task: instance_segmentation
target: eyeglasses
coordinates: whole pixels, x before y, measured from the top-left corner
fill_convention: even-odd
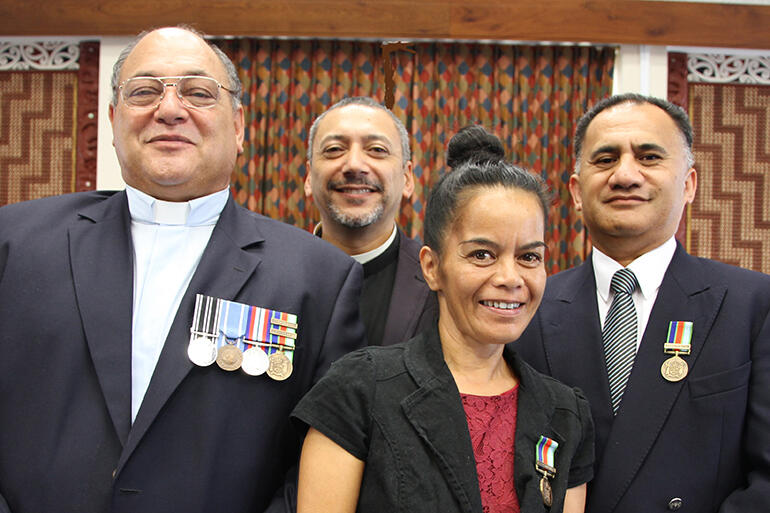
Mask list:
[[[190,108],[210,108],[217,104],[220,96],[219,90],[222,89],[232,94],[234,91],[224,87],[216,80],[210,77],[189,75],[188,76],[149,77],[143,76],[135,77],[125,80],[119,87],[122,98],[128,107],[143,108],[156,107],[163,100],[167,86],[175,86],[177,96],[183,105]]]

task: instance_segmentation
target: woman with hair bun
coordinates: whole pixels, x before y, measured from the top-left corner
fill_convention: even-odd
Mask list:
[[[506,344],[519,338],[541,302],[546,281],[544,235],[548,196],[541,179],[486,152],[469,153],[463,139],[484,136],[473,126],[448,145],[454,170],[441,178],[430,195],[425,214],[425,245],[419,254],[425,280],[438,297],[439,313],[436,325],[407,342],[389,347],[369,347],[342,357],[294,409],[293,420],[307,432],[300,461],[298,513],[327,512],[528,512],[583,512],[587,485],[593,474],[593,429],[588,404],[582,394],[534,371]]]
[[[500,140],[494,135],[488,132],[481,125],[469,125],[459,130],[451,139],[447,147],[447,153],[446,162],[448,167],[455,168],[461,164],[467,162],[472,162],[479,163],[485,161],[505,160],[505,150]]]

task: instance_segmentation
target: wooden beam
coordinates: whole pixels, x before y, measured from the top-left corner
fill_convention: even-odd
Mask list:
[[[189,23],[212,35],[408,39],[476,39],[702,46],[769,49],[770,6],[629,0],[432,0],[168,0],[161,2],[153,0],[27,0],[23,2],[0,0],[0,33],[4,36],[26,36],[131,35],[149,27]]]

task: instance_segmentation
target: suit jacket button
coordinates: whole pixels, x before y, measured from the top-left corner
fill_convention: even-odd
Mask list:
[[[115,479],[116,475],[117,469],[114,469],[112,473],[112,478]]]
[[[668,503],[668,510],[672,511],[676,511],[680,509],[684,501],[680,498],[672,498]]]

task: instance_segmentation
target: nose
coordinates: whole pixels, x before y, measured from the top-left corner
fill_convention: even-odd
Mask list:
[[[350,174],[368,171],[366,163],[366,154],[364,148],[359,144],[355,143],[350,146],[343,167],[343,173],[350,173]]]
[[[189,111],[182,103],[177,94],[176,84],[165,84],[165,91],[163,96],[155,111],[154,116],[157,121],[167,124],[175,124],[185,121],[189,116]]]
[[[632,154],[623,154],[620,158],[608,181],[611,188],[617,188],[628,189],[640,186],[644,178],[640,170],[640,165]]]
[[[493,285],[508,288],[516,288],[523,285],[523,280],[514,256],[509,258],[502,258],[498,260],[496,272],[493,277]]]

